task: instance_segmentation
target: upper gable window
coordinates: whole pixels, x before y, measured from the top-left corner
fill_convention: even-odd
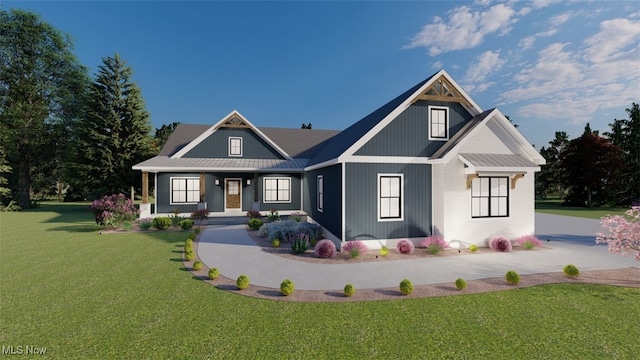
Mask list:
[[[241,157],[243,152],[242,145],[242,138],[240,137],[229,137],[229,153],[228,151],[229,156],[234,156]]]
[[[428,106],[429,118],[429,140],[448,140],[449,136],[449,110],[447,107],[433,106]]]

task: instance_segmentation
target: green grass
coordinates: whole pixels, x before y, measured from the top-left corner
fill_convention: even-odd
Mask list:
[[[18,213],[0,213],[0,346],[46,346],[48,357],[62,359],[92,358],[179,359],[255,359],[429,358],[466,359],[562,358],[598,359],[634,358],[639,352],[640,289],[571,284],[556,284],[491,293],[432,298],[369,302],[323,303],[300,303],[255,299],[222,291],[194,278],[182,265],[179,252],[186,237],[182,232],[111,234],[100,235],[85,205],[44,203],[40,209]]]
[[[547,200],[536,200],[535,204],[536,212],[558,215],[572,216],[577,217],[596,219],[599,219],[605,216],[612,215],[623,215],[629,208],[609,207],[594,207],[590,208],[582,207],[576,207],[562,206],[559,200],[555,199],[549,199]]]

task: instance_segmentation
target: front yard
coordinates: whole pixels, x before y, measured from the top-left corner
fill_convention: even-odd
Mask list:
[[[185,358],[245,359],[252,358],[424,358],[470,359],[557,358],[631,358],[640,352],[638,320],[640,316],[640,289],[578,284],[548,285],[491,293],[447,297],[368,302],[310,303],[271,301],[241,296],[218,289],[192,277],[179,259],[185,236],[183,232],[107,233],[101,235],[85,205],[44,203],[40,209],[16,213],[0,213],[0,344],[4,355],[12,349],[31,347],[46,348],[46,355],[55,358]]]

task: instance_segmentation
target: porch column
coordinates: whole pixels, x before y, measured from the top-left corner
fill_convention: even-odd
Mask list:
[[[204,172],[200,172],[199,179],[199,202],[197,206],[198,209],[207,209],[207,204],[205,200],[205,174]]]
[[[148,191],[149,193],[148,175],[148,171],[142,171],[142,202],[140,206],[140,218],[149,218],[151,215],[151,204],[149,204]]]

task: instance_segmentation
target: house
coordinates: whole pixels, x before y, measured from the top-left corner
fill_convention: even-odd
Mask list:
[[[545,160],[498,109],[482,110],[445,71],[441,70],[342,131],[297,129],[258,128],[235,110],[212,126],[179,125],[158,156],[135,165],[132,169],[142,171],[143,191],[148,189],[149,173],[155,177],[155,207],[153,215],[147,198],[143,199],[141,210],[145,217],[172,212],[176,208],[185,213],[206,207],[212,214],[240,214],[254,209],[265,213],[275,208],[282,214],[299,211],[324,228],[326,236],[338,244],[350,240],[365,240],[370,247],[393,246],[399,239],[409,238],[417,242],[429,234],[438,234],[454,244],[486,246],[487,240],[497,235],[511,238],[534,233],[534,172],[539,171]]]

